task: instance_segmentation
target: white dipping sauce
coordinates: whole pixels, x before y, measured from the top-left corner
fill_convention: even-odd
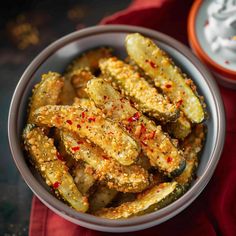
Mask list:
[[[209,4],[207,11],[208,17],[208,21],[206,27],[204,28],[204,32],[206,39],[209,44],[210,48],[216,57],[221,57],[224,61],[228,68],[236,71],[236,0],[216,0]]]

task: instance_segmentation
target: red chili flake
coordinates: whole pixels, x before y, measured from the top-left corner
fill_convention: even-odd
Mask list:
[[[102,155],[102,158],[106,160],[110,159],[107,157],[108,156]]]
[[[207,20],[209,19],[205,20],[204,27],[208,26],[209,24],[209,20]]]
[[[157,66],[154,62],[147,59],[146,58],[145,62],[149,63],[152,68],[157,68]]]
[[[223,63],[228,64],[229,64],[231,63],[227,60]]]
[[[81,125],[79,124],[78,123],[77,128],[81,128]]]
[[[104,98],[105,101],[107,98],[107,96],[102,97]]]
[[[66,120],[66,122],[70,125],[72,125],[72,121],[70,120]]]
[[[183,102],[183,100],[181,98],[179,101],[178,100],[176,104],[177,108],[181,106]]]
[[[86,128],[88,129],[89,127],[87,124]]]
[[[150,66],[153,68],[157,68],[157,66],[154,62],[150,61]]]
[[[146,134],[143,139],[143,141],[147,140],[148,138]]]
[[[164,86],[168,89],[172,87],[172,85],[171,84],[167,84]]]
[[[114,133],[110,131],[110,132],[107,133],[110,135],[114,135]]]
[[[140,116],[140,113],[138,112],[136,112],[132,117],[128,118],[128,122],[131,122],[139,120]]]
[[[142,122],[141,124],[141,128],[139,136],[139,139],[142,135],[143,134],[146,132],[146,128],[144,124]]]
[[[82,114],[82,118],[85,118],[85,112],[82,112],[81,116]]]
[[[142,132],[146,132],[146,128],[144,124],[142,122],[141,125],[141,130]]]
[[[128,125],[125,127],[128,132],[131,132],[132,130],[132,128]]]
[[[79,146],[77,146],[70,148],[74,151],[76,151],[80,150],[80,147]]]
[[[64,159],[62,155],[58,152],[57,151],[56,155],[59,160],[64,161]]]
[[[78,141],[77,143],[80,145],[81,144],[83,144],[83,141]]]
[[[60,182],[56,181],[57,182],[53,183],[53,188],[56,189],[60,186]]]
[[[88,120],[89,122],[94,121],[95,123],[96,118],[94,117],[89,117]]]
[[[168,157],[167,160],[168,163],[172,162],[173,158],[172,157]]]
[[[143,146],[148,146],[145,142],[141,141],[141,144],[145,145]]]

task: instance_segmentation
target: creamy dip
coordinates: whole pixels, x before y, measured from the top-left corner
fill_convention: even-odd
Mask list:
[[[204,29],[204,33],[207,41],[211,50],[217,58],[221,58],[225,64],[226,67],[236,71],[236,0],[215,0],[210,3],[207,10],[208,18]]]

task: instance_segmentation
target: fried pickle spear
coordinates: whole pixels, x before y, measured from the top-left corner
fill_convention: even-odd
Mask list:
[[[112,204],[112,207],[116,207],[122,204],[127,202],[131,202],[135,200],[136,198],[136,194],[134,193],[125,193],[119,192],[115,198]]]
[[[66,150],[78,160],[82,160],[90,166],[94,171],[94,176],[101,181],[105,181],[109,188],[112,188],[122,192],[140,192],[146,188],[149,184],[149,177],[148,172],[139,166],[135,165],[126,166],[122,165],[118,162],[112,158],[108,157],[103,151],[103,150],[91,143],[89,143],[84,139],[79,138],[78,136],[73,133],[64,131],[62,134],[62,139],[64,143]]]
[[[31,125],[27,125],[24,131],[23,136],[25,149],[27,150],[34,164],[38,170],[45,179],[47,184],[54,189],[58,196],[62,197],[65,201],[69,203],[72,207],[78,211],[82,212],[86,212],[88,209],[88,202],[87,198],[82,196],[75,184],[71,175],[69,174],[68,169],[64,162],[57,158],[59,154],[57,151],[53,143],[53,140],[46,136],[41,128],[35,128]]]
[[[136,159],[140,151],[139,145],[124,131],[115,123],[110,120],[103,118],[102,113],[99,109],[95,110],[88,110],[86,106],[85,108],[72,106],[52,106],[48,105],[40,108],[35,111],[34,116],[35,120],[38,125],[45,125],[50,127],[54,127],[66,129],[75,132],[82,137],[86,137],[87,138],[102,148],[107,154],[115,159],[124,165],[129,165],[133,163]]]
[[[148,157],[142,152],[141,152],[137,159],[136,164],[140,165],[142,167],[147,170],[149,170],[151,167],[151,165]]]
[[[99,66],[106,79],[110,81],[116,85],[122,93],[130,97],[131,100],[137,105],[138,109],[147,114],[159,120],[163,120],[167,121],[174,120],[178,117],[178,111],[177,107],[169,102],[163,95],[158,93],[156,89],[149,84],[144,78],[129,65],[118,59],[114,57],[110,58],[99,60]]]
[[[109,57],[111,56],[112,49],[110,48],[106,48],[102,47],[85,52],[77,58],[67,67],[65,77],[65,85],[62,92],[61,97],[63,102],[61,103],[64,105],[71,105],[73,102],[74,97],[78,96],[79,97],[87,97],[85,90],[84,92],[84,87],[86,84],[86,78],[77,76],[77,70],[84,68],[93,72],[93,73],[97,71],[98,69],[98,63],[99,59]]]
[[[64,85],[62,91],[60,95],[60,102],[61,100],[60,104],[65,105],[71,105],[73,103],[75,96],[76,98],[76,93],[75,89],[72,85],[71,82],[71,78],[66,75],[64,76],[65,80],[64,81]]]
[[[36,84],[33,90],[33,94],[30,101],[29,110],[28,123],[34,123],[33,114],[34,111],[38,108],[45,105],[56,105],[59,101],[59,96],[62,90],[63,84],[64,84],[64,80],[61,76],[60,74],[53,72],[49,72],[45,74],[42,75],[42,79],[40,83]]]
[[[129,57],[125,58],[125,62],[133,67],[135,71],[139,73],[141,77],[142,77],[150,84],[154,87],[155,87],[155,84],[152,78],[149,78],[151,77],[147,75],[142,68],[141,68],[128,56]]]
[[[73,105],[78,106],[86,107],[90,109],[90,110],[97,109],[94,102],[91,100],[87,98],[75,98]],[[138,157],[136,161],[136,164],[142,167],[147,170],[151,168],[150,162],[147,156],[143,153],[141,152]]]
[[[194,128],[192,132],[183,142],[181,146],[183,148],[184,152],[184,156],[186,160],[186,167],[182,174],[175,178],[175,181],[182,185],[183,186],[185,191],[189,188],[192,181],[195,176],[199,161],[198,156],[203,147],[204,142],[205,138],[204,125],[202,124],[197,124]]]
[[[162,123],[166,128],[169,134],[172,134],[174,138],[180,139],[182,140],[190,134],[191,130],[191,123],[186,117],[182,111],[180,111],[179,116],[175,121],[168,122],[164,121]],[[155,86],[153,79],[149,76],[132,60],[131,60],[129,56],[126,60],[128,64],[132,65],[132,66],[147,82],[153,86]]]
[[[95,73],[98,68],[98,63],[101,58],[107,58],[112,56],[112,48],[104,47],[99,47],[101,48],[96,48],[85,52],[77,58],[70,63],[66,70],[66,74],[68,74],[72,73],[78,69],[84,68],[88,68],[92,73]]]
[[[146,154],[150,161],[151,165],[156,167],[167,175],[170,176],[174,176],[180,174],[183,170],[185,166],[185,161],[183,157],[181,152],[176,148],[169,137],[162,130],[160,126],[156,126],[156,124],[136,110],[135,108],[131,106],[129,101],[122,97],[118,91],[113,88],[110,84],[101,79],[92,79],[87,85],[87,91],[89,95],[97,105],[101,107],[106,115],[122,125],[136,141],[140,143],[143,151]]]
[[[66,152],[64,145],[61,139],[61,135],[60,134],[61,130],[56,128],[56,129],[53,130],[53,136],[54,142],[60,155],[59,158],[64,161],[68,168],[70,169],[74,169],[77,165],[77,161],[70,155]]]
[[[129,56],[153,79],[156,86],[161,88],[164,93],[169,97],[171,101],[177,104],[191,122],[195,123],[199,123],[203,121],[204,117],[204,110],[202,105],[196,93],[196,89],[191,80],[187,79],[180,70],[174,64],[164,51],[163,51],[148,38],[146,38],[141,35],[137,33],[129,34],[126,38],[126,48]]]
[[[112,49],[110,48],[106,48],[102,47],[85,52],[77,58],[70,63],[66,70],[65,77],[65,82],[60,98],[61,96],[61,104],[66,105],[70,105],[73,103],[74,97],[78,96],[81,97],[86,97],[86,94],[83,89],[83,85],[86,81],[77,77],[76,74],[76,70],[80,69],[85,67],[94,73],[98,68],[98,63],[99,59],[106,57],[110,57],[111,55]]]
[[[191,124],[185,116],[181,110],[179,118],[175,121],[167,123],[166,125],[168,132],[174,136],[174,138],[176,138],[182,140],[188,136],[191,132]]]
[[[104,208],[96,212],[95,211],[95,215],[103,218],[114,219],[123,219],[128,218],[132,216],[142,215],[159,209],[164,207],[172,202],[178,198],[182,193],[182,188],[175,182],[170,183],[162,183],[151,188],[147,190],[142,193],[138,194],[137,198],[133,201],[124,203],[117,207],[112,208]]]
[[[93,195],[89,198],[90,205],[89,210],[90,212],[94,212],[100,210],[100,209],[105,207],[115,198],[118,193],[118,191],[117,190],[108,188],[106,185],[98,185],[97,189],[96,190]]]
[[[73,171],[72,175],[74,179],[74,181],[78,189],[83,195],[87,195],[91,187],[95,184],[96,180],[89,165],[85,164],[81,161],[77,161],[77,164]]]
[[[72,84],[76,91],[76,93],[77,97],[82,98],[88,98],[88,96],[85,89],[88,81],[90,80],[90,78],[87,73],[91,71],[87,68],[83,68],[81,69],[77,69],[73,71],[70,73],[71,79]]]

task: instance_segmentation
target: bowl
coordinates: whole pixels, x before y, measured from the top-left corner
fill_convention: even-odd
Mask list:
[[[36,196],[49,208],[57,214],[74,223],[90,229],[109,232],[127,232],[140,230],[157,225],[171,218],[179,213],[193,202],[206,186],[213,174],[221,154],[224,145],[225,131],[225,117],[223,103],[217,86],[210,73],[190,51],[187,47],[174,39],[159,32],[144,28],[131,26],[117,25],[112,25],[108,26],[97,26],[78,31],[70,34],[58,40],[50,45],[37,56],[24,72],[14,92],[10,106],[8,122],[8,130],[9,142],[13,158],[17,167],[26,183]],[[199,94],[203,95],[207,106],[208,118],[205,122],[208,130],[205,145],[201,155],[201,161],[197,173],[198,177],[193,183],[189,191],[176,201],[162,209],[149,214],[132,218],[119,220],[112,220],[99,218],[85,213],[80,213],[71,208],[55,197],[34,168],[29,165],[27,161],[21,146],[21,135],[26,119],[27,105],[33,86],[40,81],[40,75],[49,71],[63,72],[64,69],[72,59],[82,52],[95,47],[107,45],[113,47],[118,55],[124,59],[125,55],[124,41],[126,34],[133,32],[138,32],[146,36],[151,38],[172,57],[176,64],[188,75],[193,79],[197,86]]]
[[[236,89],[236,68],[234,63],[235,59],[235,53],[233,47],[235,48],[236,42],[234,43],[230,42],[231,47],[227,48],[227,46],[222,52],[222,48],[213,51],[207,39],[206,34],[207,30],[209,30],[208,37],[215,40],[221,41],[225,43],[226,38],[225,34],[230,32],[231,28],[229,26],[225,26],[226,22],[230,20],[229,16],[234,17],[234,13],[229,11],[228,15],[224,15],[224,12],[228,10],[226,8],[218,14],[211,12],[212,16],[209,16],[210,8],[216,10],[224,3],[219,1],[220,2],[209,0],[196,0],[192,5],[189,15],[188,20],[188,36],[190,45],[193,51],[203,63],[207,65],[219,83],[224,86],[232,89]],[[214,32],[213,29],[217,24],[218,31]],[[224,26],[224,32],[222,32],[220,26]],[[217,46],[216,42],[210,44]],[[219,38],[216,36],[223,36],[223,38]],[[220,17],[222,13],[224,16]],[[230,39],[229,35],[226,36]],[[221,23],[217,22],[221,20]],[[217,33],[221,32],[220,34]]]

